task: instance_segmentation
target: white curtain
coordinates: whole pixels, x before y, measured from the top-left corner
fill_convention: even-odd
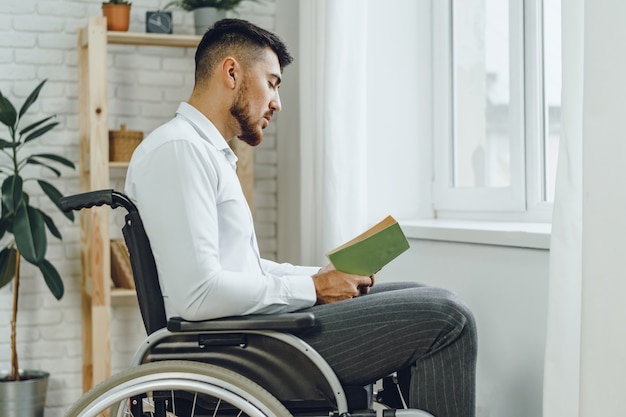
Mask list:
[[[582,172],[583,96],[584,22],[584,0],[567,0],[562,2],[562,64],[563,72],[562,85],[561,134],[552,227],[550,265],[549,304],[544,375],[544,417],[578,417],[580,341],[582,258]]]
[[[302,249],[304,263],[318,265],[326,263],[322,254],[364,230],[367,225],[366,196],[366,168],[367,148],[366,123],[366,74],[367,0],[303,0],[300,5],[301,95],[301,143],[302,177],[301,204],[303,212]]]
[[[415,164],[415,156],[431,152],[416,137],[429,134],[430,102],[428,98],[430,61],[422,58],[431,52],[417,41],[429,33],[430,2],[423,0],[395,0],[381,3],[370,0],[300,0],[300,67],[301,155],[302,259],[304,263],[317,265],[326,262],[324,253],[360,233],[368,226],[390,214],[400,219],[432,214],[426,198],[432,177],[429,163]],[[419,53],[407,53],[407,46]]]
[[[626,3],[622,0],[563,0],[563,55],[562,146],[560,150],[551,250],[550,299],[545,367],[544,400],[544,417],[569,417],[626,416],[624,405],[626,365],[624,358],[626,306],[624,302],[626,259],[626,194],[625,190],[626,130],[624,123],[626,116],[626,50],[622,44],[626,36]]]

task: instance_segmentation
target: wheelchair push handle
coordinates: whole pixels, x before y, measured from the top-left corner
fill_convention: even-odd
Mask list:
[[[98,190],[62,197],[60,200],[60,205],[63,211],[67,212],[73,210],[80,210],[84,208],[90,208],[96,206],[110,205],[113,209],[121,206],[125,207],[130,212],[137,211],[137,207],[133,204],[127,196],[112,189],[108,189],[104,190]]]

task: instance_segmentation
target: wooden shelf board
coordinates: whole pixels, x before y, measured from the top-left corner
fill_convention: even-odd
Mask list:
[[[110,161],[109,163],[109,167],[112,168],[128,168],[129,164],[129,162],[114,162]]]
[[[196,47],[201,40],[201,36],[190,35],[160,34],[133,32],[127,32],[107,31],[107,42],[110,44],[135,45],[160,46],[177,47]]]
[[[116,288],[111,288],[111,298],[135,298],[136,296],[136,292],[134,289]]]

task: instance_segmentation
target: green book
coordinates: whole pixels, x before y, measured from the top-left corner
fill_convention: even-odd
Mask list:
[[[387,217],[360,235],[326,254],[337,271],[358,275],[367,276],[374,274],[387,264],[409,248],[409,244],[402,230],[396,220],[391,215]]]

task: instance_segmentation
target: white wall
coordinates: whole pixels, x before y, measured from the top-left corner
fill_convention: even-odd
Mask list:
[[[411,249],[386,267],[377,275],[380,280],[401,280],[414,281],[450,289],[460,295],[474,313],[478,325],[477,417],[538,417],[542,415],[542,385],[546,322],[549,252],[545,250],[526,249],[511,247],[410,239]]]
[[[32,118],[56,114],[60,124],[41,143],[46,149],[63,155],[78,164],[78,103],[76,31],[86,24],[88,16],[101,16],[100,1],[70,0],[22,0],[0,2],[0,91],[19,105],[41,80],[49,79],[33,109]],[[43,369],[51,372],[45,417],[61,416],[65,410],[82,392],[80,283],[80,250],[78,221],[71,225],[60,212],[52,214],[64,237],[63,243],[50,237],[48,257],[64,278],[67,293],[59,303],[52,297],[36,269],[23,262],[18,323],[18,346],[21,367]],[[116,45],[110,47],[109,64],[110,129],[126,123],[128,129],[148,131],[172,116],[179,102],[186,99],[191,91],[193,79],[193,51],[174,48],[122,46]],[[261,251],[265,257],[274,258],[277,250],[277,206],[276,127],[267,129],[265,142],[255,150],[255,219]],[[135,300],[117,301],[112,313],[112,366],[114,372],[126,368],[136,347],[143,338],[143,330]],[[9,350],[11,287],[0,289],[0,369],[9,369]],[[239,9],[239,15],[273,31],[275,23],[275,4],[273,0],[263,0],[262,3],[244,3]],[[133,0],[130,31],[145,32],[145,11],[167,4],[166,0]],[[78,192],[78,172],[66,171],[61,180],[51,179],[65,195]],[[193,33],[192,15],[183,11],[174,11],[175,33]],[[114,170],[112,185],[120,190],[123,186],[124,170]],[[119,235],[121,213],[116,213],[117,224],[111,226],[112,236]],[[8,137],[1,127],[0,137]],[[35,193],[34,198],[45,200]],[[50,203],[45,203],[52,213]]]

